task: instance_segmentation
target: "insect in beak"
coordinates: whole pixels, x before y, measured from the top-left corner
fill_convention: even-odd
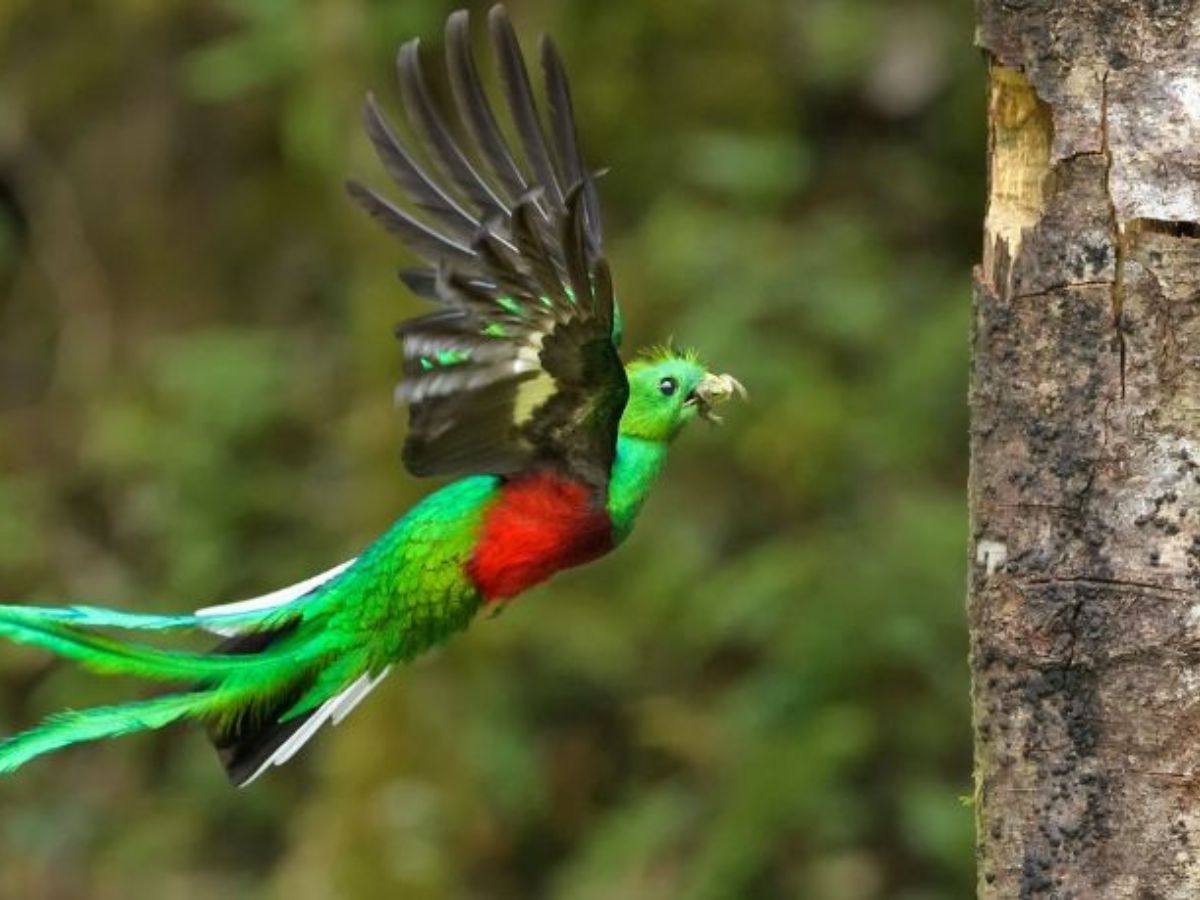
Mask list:
[[[750,399],[747,390],[736,378],[728,374],[714,374],[708,373],[688,395],[684,405],[695,405],[700,417],[713,424],[720,424],[722,420],[713,410],[714,407],[728,400],[736,394],[744,400]]]

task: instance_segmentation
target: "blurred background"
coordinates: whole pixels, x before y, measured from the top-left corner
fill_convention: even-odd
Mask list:
[[[527,49],[540,30],[553,32],[569,65],[587,158],[612,170],[600,187],[629,348],[673,335],[749,385],[754,402],[730,408],[725,429],[690,429],[632,539],[617,555],[557,579],[383,686],[347,723],[244,793],[229,788],[200,730],[187,728],[67,751],[0,782],[0,896],[28,898],[429,898],[934,900],[972,895],[969,715],[964,623],[966,424],[969,269],[978,254],[984,187],[983,80],[969,5],[953,0],[511,1]],[[386,184],[357,121],[367,88],[397,111],[391,58],[401,40],[421,34],[430,76],[443,85],[436,55],[449,2],[413,0],[3,0],[0,4],[0,597],[172,611],[263,592],[320,571],[355,553],[427,490],[398,465],[405,418],[390,402],[400,360],[389,329],[421,307],[394,278],[404,254],[342,195],[346,174]],[[144,695],[144,686],[81,675],[35,651],[0,647],[0,734],[30,726],[48,712]]]

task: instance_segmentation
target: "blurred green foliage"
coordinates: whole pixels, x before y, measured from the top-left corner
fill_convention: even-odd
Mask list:
[[[0,896],[32,898],[437,898],[934,900],[971,894],[969,731],[963,618],[968,270],[977,250],[982,192],[982,88],[968,5],[947,0],[763,0],[511,2],[525,37],[552,30],[570,65],[588,158],[613,169],[600,185],[630,345],[675,337],[751,387],[754,403],[729,410],[729,427],[686,434],[632,541],[617,555],[557,580],[393,680],[299,761],[241,793],[227,789],[200,732],[187,729],[67,752],[0,783]],[[0,6],[0,596],[42,602],[83,601],[162,611],[260,592],[314,573],[356,552],[426,490],[397,465],[404,418],[389,403],[398,360],[388,329],[420,307],[393,278],[402,254],[341,196],[346,173],[384,182],[356,122],[367,87],[392,104],[390,54],[413,33],[435,48],[449,4],[424,0],[10,0]],[[58,708],[136,696],[144,687],[86,677],[22,649],[0,651],[0,732],[15,730]]]

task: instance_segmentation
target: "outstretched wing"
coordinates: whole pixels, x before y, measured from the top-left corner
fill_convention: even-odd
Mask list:
[[[553,465],[598,487],[606,485],[614,455],[618,423],[629,392],[614,338],[615,307],[611,278],[604,258],[595,184],[580,155],[566,75],[553,43],[542,38],[541,59],[550,114],[549,139],[544,132],[516,35],[504,7],[495,6],[488,18],[509,114],[519,138],[520,154],[506,139],[489,104],[470,51],[468,12],[454,12],[446,25],[446,60],[462,142],[455,136],[424,82],[415,39],[399,49],[397,68],[407,122],[428,167],[397,136],[370,96],[364,110],[365,127],[382,163],[416,213],[411,213],[355,181],[348,184],[350,195],[430,266],[400,273],[409,289],[440,304],[441,310],[403,323],[398,329],[404,356],[404,377],[396,394],[410,405],[410,428],[403,456],[408,469],[417,476],[475,473],[509,474],[534,465]]]

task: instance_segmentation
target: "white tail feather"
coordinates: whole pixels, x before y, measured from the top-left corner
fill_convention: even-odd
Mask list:
[[[295,584],[258,597],[226,604],[210,606],[195,611],[195,616],[207,618],[242,614],[273,609],[287,605],[307,595],[320,586],[334,578],[354,563],[352,559],[318,575]],[[227,636],[238,633],[242,629],[237,627],[224,627],[215,623],[207,630]]]
[[[373,677],[369,672],[361,676],[343,691],[323,703],[301,727],[282,744],[275,751],[253,774],[238,786],[244,788],[256,780],[269,768],[285,764],[330,720],[336,727],[390,672],[390,665]]]
[[[364,675],[352,685],[350,689],[339,696],[339,701],[331,713],[332,725],[338,726],[387,675],[392,667],[388,666],[375,676]]]

